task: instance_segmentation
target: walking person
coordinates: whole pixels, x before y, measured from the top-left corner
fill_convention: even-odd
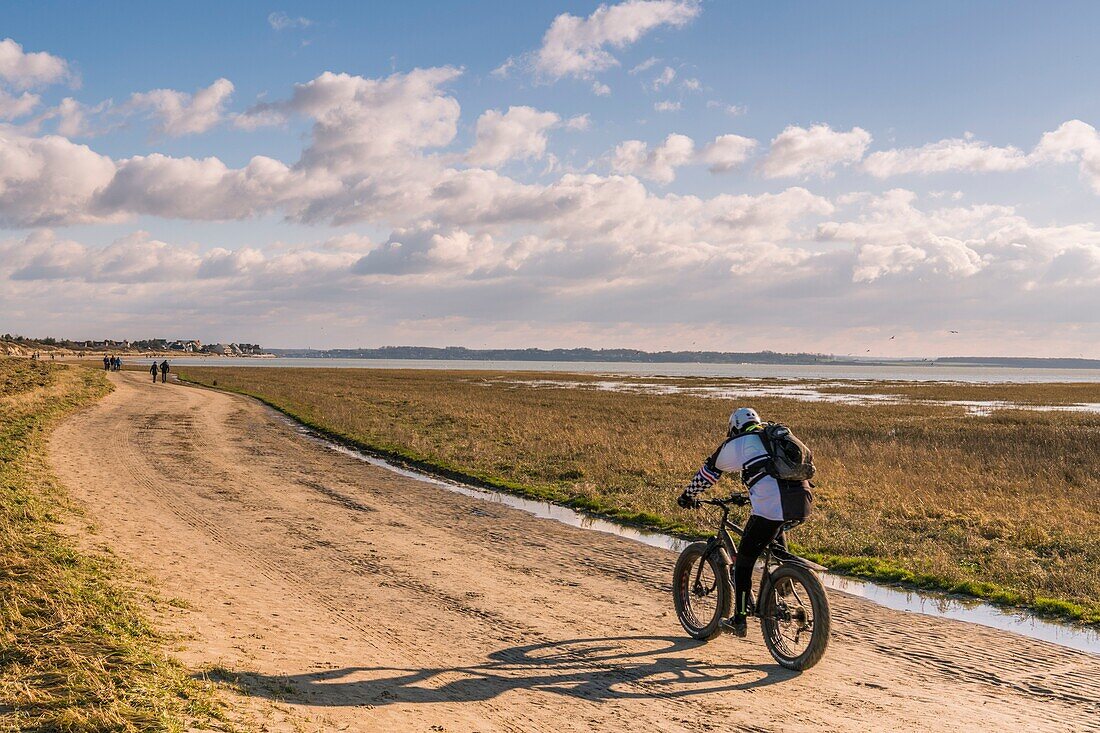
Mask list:
[[[152,380],[155,385],[157,380],[158,370],[158,364],[154,361],[150,367],[150,372],[152,376]]]
[[[163,360],[160,365],[161,378],[161,382],[164,383],[166,382],[167,376],[170,370],[169,364],[167,360]]]
[[[104,368],[105,371],[110,371],[111,361],[109,356],[105,355],[103,358]]]

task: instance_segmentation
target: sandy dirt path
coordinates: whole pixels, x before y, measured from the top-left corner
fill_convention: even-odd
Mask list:
[[[157,621],[182,639],[176,654],[195,671],[217,667],[239,676],[241,691],[229,694],[237,718],[271,731],[672,731],[1087,730],[1100,728],[1100,664],[1094,656],[972,625],[891,611],[833,591],[834,635],[824,662],[799,676],[774,665],[754,627],[746,641],[724,636],[705,645],[686,639],[672,611],[668,584],[675,554],[604,534],[576,529],[452,492],[342,456],[301,437],[266,408],[245,398],[174,384],[150,385],[137,373],[112,374],[117,390],[58,429],[50,446],[54,468],[96,527],[81,530],[86,542],[104,545],[156,580],[157,591],[175,605],[158,604]]]

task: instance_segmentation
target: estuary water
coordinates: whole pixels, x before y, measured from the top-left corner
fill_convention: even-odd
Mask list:
[[[285,358],[177,357],[168,354],[167,358],[173,366],[190,366],[286,368],[425,369],[458,370],[561,372],[640,376],[776,379],[932,381],[983,383],[1100,382],[1100,369],[1061,369],[964,366],[934,366],[920,362],[889,366],[727,364],[677,363],[579,362],[347,359],[325,358]],[[128,358],[125,363],[148,365],[153,359]]]

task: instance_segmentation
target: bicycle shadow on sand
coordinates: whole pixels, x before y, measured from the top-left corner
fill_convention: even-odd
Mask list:
[[[757,688],[793,679],[799,674],[774,664],[718,664],[691,659],[686,653],[704,643],[678,637],[654,636],[625,636],[566,640],[511,647],[491,653],[483,664],[418,669],[366,665],[290,675],[271,675],[215,669],[204,676],[229,683],[241,693],[274,700],[326,706],[409,704],[486,701],[512,690],[525,689],[594,701],[641,699],[672,699]]]

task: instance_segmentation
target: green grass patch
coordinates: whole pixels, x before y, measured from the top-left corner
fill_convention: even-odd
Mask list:
[[[57,523],[70,508],[46,461],[46,442],[51,428],[66,415],[106,394],[111,387],[101,372],[21,359],[0,358],[0,730],[86,732],[108,731],[175,731],[220,724],[218,702],[208,687],[192,680],[186,669],[163,653],[163,640],[148,623],[122,583],[128,571],[110,558],[79,553],[57,529]]]

